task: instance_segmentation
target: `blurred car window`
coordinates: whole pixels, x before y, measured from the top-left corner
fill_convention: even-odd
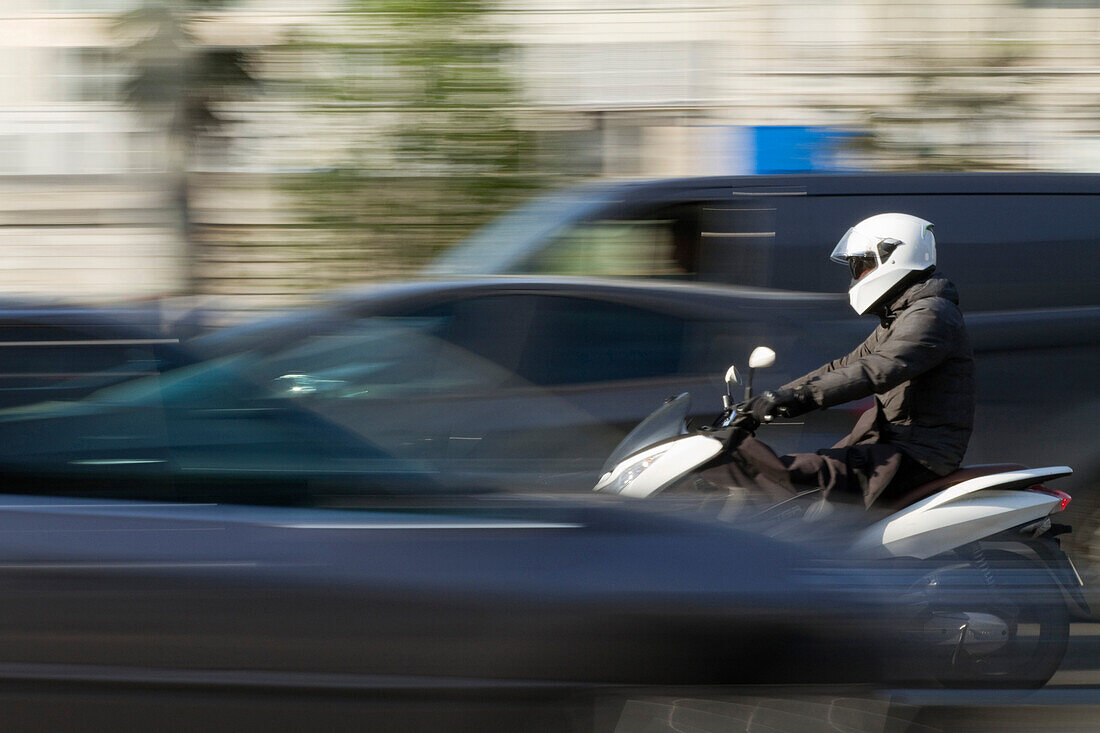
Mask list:
[[[249,364],[243,374],[253,381],[267,384],[275,396],[292,398],[310,394],[331,398],[377,399],[492,388],[509,380],[513,373],[487,359],[444,340],[437,335],[447,325],[442,318],[386,318],[376,317],[347,323],[341,330],[313,337]]]
[[[551,296],[537,298],[526,349],[516,371],[520,377],[537,385],[562,385],[663,377],[679,373],[684,349],[685,323],[680,319],[645,309],[600,300]]]
[[[510,386],[546,386],[593,383],[659,377],[680,373],[686,327],[682,320],[652,310],[591,298],[531,295],[518,293],[461,299],[438,304],[417,313],[417,317],[440,319],[434,333],[468,358],[475,355],[513,375]]]
[[[511,374],[515,374],[527,343],[536,297],[522,292],[461,298],[440,302],[413,313],[413,317],[433,320],[437,324],[433,329],[433,334],[463,353],[477,357]]]
[[[94,392],[85,398],[90,402],[106,405],[136,405],[170,408],[175,407],[193,407],[198,408],[224,406],[258,394],[240,375],[240,366],[249,358],[245,355],[236,355],[201,362],[173,369],[158,375],[140,378],[107,387]]]
[[[435,335],[446,328],[446,319],[418,317],[373,317],[328,323],[316,333],[262,350],[249,350],[172,371],[158,378],[138,380],[99,391],[90,398],[99,403],[160,403],[167,407],[223,406],[249,399],[272,398],[380,399],[491,388],[513,378],[513,372]]]

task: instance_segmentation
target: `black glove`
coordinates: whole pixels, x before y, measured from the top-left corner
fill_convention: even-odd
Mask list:
[[[802,386],[792,389],[786,388],[775,391],[767,391],[743,403],[738,409],[743,413],[750,413],[759,421],[763,422],[767,415],[789,418],[797,417],[816,408],[808,389]]]

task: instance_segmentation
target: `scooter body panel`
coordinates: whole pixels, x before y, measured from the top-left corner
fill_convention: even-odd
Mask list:
[[[853,546],[854,552],[867,557],[902,556],[928,558],[1034,520],[1038,520],[1061,509],[1061,498],[1040,492],[1021,490],[1047,479],[1067,475],[1072,472],[1067,466],[1020,470],[980,477],[966,481],[933,495],[874,524],[859,534]]]
[[[659,492],[670,484],[718,455],[723,449],[723,443],[715,438],[698,434],[693,434],[652,446],[624,460],[612,470],[601,477],[594,490],[610,492],[635,498],[646,498]],[[624,475],[636,470],[637,475],[619,490],[615,491],[615,483]]]

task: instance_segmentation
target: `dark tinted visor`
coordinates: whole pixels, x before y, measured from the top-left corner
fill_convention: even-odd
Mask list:
[[[872,255],[866,255],[864,256],[858,256],[848,257],[847,260],[851,273],[853,279],[858,280],[865,274],[877,266],[877,259]]]

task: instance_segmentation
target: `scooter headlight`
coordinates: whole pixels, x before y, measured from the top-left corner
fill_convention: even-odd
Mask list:
[[[607,489],[611,493],[619,494],[641,476],[663,455],[667,452],[667,449],[658,452],[652,453],[630,465],[618,475]]]

